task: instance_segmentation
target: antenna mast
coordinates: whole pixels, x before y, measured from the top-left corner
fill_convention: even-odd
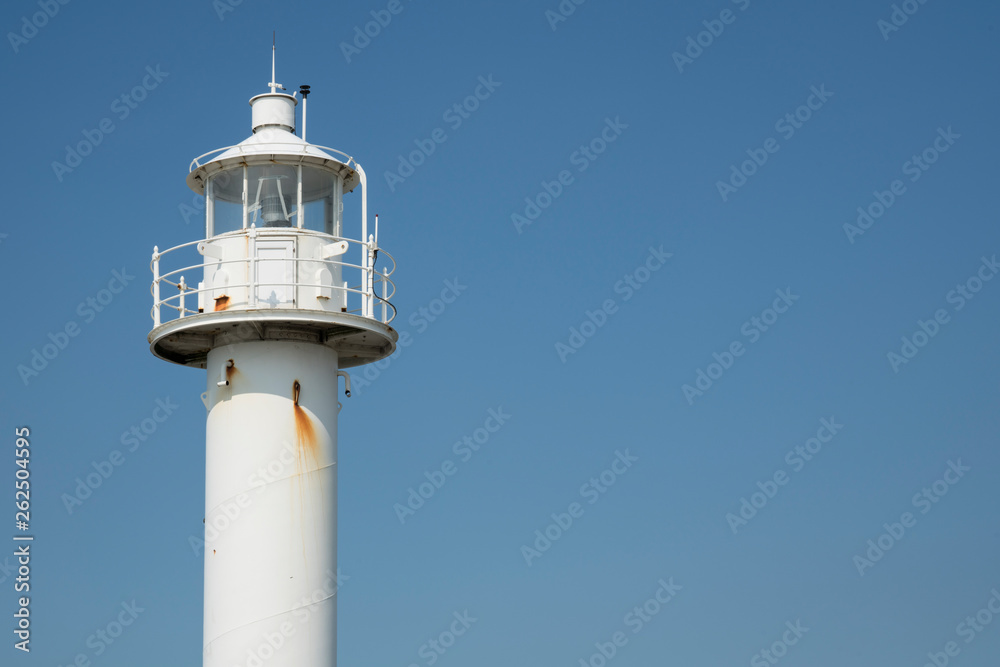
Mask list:
[[[276,82],[275,71],[275,46],[276,32],[273,32],[272,39],[272,71],[271,82],[268,84],[271,89],[271,93],[275,93],[277,89],[285,90],[285,88],[280,84]]]

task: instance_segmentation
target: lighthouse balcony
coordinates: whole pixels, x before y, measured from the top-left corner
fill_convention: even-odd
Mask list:
[[[153,330],[149,336],[154,354],[185,365],[202,365],[208,350],[238,326],[258,333],[261,339],[289,336],[330,345],[355,356],[359,364],[388,355],[394,348],[396,336],[389,324],[397,314],[393,304],[395,259],[387,252],[377,247],[373,238],[364,242],[301,228],[261,228],[251,227],[188,243],[162,251],[154,247],[151,264],[153,280],[151,285]]]

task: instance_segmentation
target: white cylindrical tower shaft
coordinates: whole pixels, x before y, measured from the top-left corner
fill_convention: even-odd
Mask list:
[[[242,342],[217,346],[207,355],[208,385],[204,631],[204,667],[230,667],[254,663],[251,656],[266,657],[268,667],[333,666],[336,661],[336,444],[338,404],[338,354],[320,344],[283,340]]]

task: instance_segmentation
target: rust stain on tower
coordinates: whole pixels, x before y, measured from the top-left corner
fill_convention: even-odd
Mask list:
[[[317,453],[318,446],[314,427],[311,418],[299,404],[299,398],[301,386],[298,380],[295,380],[293,384],[293,406],[295,422],[296,434],[300,457],[300,461],[305,459],[301,454],[308,453],[312,459],[314,464],[317,462]]]

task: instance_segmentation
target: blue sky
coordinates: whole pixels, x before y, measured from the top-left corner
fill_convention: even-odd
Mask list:
[[[3,664],[145,666],[200,663],[203,561],[191,546],[204,517],[204,372],[163,363],[148,352],[150,253],[202,237],[185,179],[190,159],[250,134],[248,98],[267,90],[272,29],[277,32],[277,80],[291,90],[310,83],[308,140],[354,154],[370,176],[370,212],[380,214],[381,244],[398,259],[395,328],[411,342],[380,368],[353,369],[358,386],[339,423],[340,664],[450,665],[849,664],[914,667],[944,658],[962,667],[994,666],[1000,651],[1000,568],[997,321],[1000,232],[996,224],[998,9],[993,2],[768,3],[752,0],[670,3],[400,1],[376,36],[347,48],[391,3],[241,2],[105,3],[14,1],[3,6],[7,213],[0,221],[0,275],[10,292],[3,336],[1,492],[7,521],[0,600],[7,622]],[[13,534],[14,428],[31,429],[32,652],[14,650]],[[455,473],[403,522],[394,507],[450,460]],[[67,508],[64,497],[119,450],[121,461],[83,503]],[[477,452],[456,444],[483,426],[493,409],[510,416]],[[443,652],[430,646],[465,612],[477,620]],[[436,133],[435,149],[411,173],[399,164]],[[37,374],[25,373],[36,349],[63,346]],[[120,616],[133,622],[110,644],[95,634]],[[436,303],[448,281],[462,286],[443,312]],[[66,150],[92,143],[78,163]],[[122,440],[134,426],[146,440]]]

